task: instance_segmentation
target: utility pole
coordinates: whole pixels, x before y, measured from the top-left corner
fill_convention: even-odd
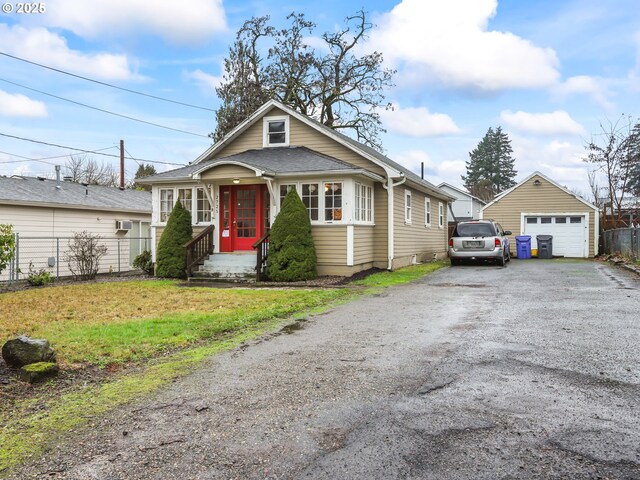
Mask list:
[[[124,175],[125,177],[124,158],[124,140],[121,139],[120,142],[120,189],[124,190],[125,186],[125,182]]]

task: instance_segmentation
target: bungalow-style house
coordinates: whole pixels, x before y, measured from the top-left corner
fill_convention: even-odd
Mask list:
[[[456,198],[451,205],[452,218],[449,220],[455,222],[479,219],[480,212],[481,208],[487,203],[482,200],[459,188],[453,186],[445,182],[443,182],[437,187]]]
[[[0,224],[9,224],[18,236],[16,257],[13,264],[0,274],[0,281],[26,278],[31,263],[36,270],[45,269],[54,277],[71,275],[65,258],[70,238],[76,233],[84,231],[103,237],[99,242],[109,248],[100,262],[99,273],[115,272],[131,270],[133,259],[143,250],[150,248],[151,196],[149,192],[75,183],[61,180],[57,169],[57,179],[22,176],[0,177]]]
[[[493,219],[499,222],[505,230],[512,231],[514,237],[518,235],[531,235],[531,248],[537,250],[537,235],[552,235],[552,255],[579,258],[595,257],[598,253],[599,231],[599,213],[596,207],[539,172],[534,172],[515,186],[503,192],[482,208],[480,218]],[[516,243],[513,237],[511,243],[512,254],[515,254]]]
[[[194,229],[194,245],[207,235],[213,244],[204,248],[207,259],[199,271],[207,270],[216,277],[216,265],[224,265],[231,253],[243,254],[255,275],[258,243],[267,241],[267,232],[278,214],[281,202],[289,190],[295,188],[308,211],[317,253],[319,274],[347,276],[372,267],[390,269],[445,256],[447,247],[447,203],[454,198],[373,149],[331,129],[272,99],[187,166],[148,177],[140,181],[152,185],[153,205],[152,233],[156,245],[177,199],[191,212]]]

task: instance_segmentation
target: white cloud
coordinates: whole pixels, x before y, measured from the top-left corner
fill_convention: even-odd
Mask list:
[[[66,29],[84,38],[95,39],[104,37],[117,38],[132,34],[154,34],[176,44],[185,44],[202,43],[218,33],[227,30],[225,12],[221,0],[191,0],[181,3],[162,0],[93,0],[89,1],[67,0],[47,0],[47,14],[38,16],[45,26]]]
[[[39,63],[65,70],[87,75],[95,78],[124,80],[137,77],[133,72],[126,56],[103,53],[90,54],[70,49],[65,38],[42,27],[28,28],[19,25],[11,26],[0,23],[0,44],[5,52]]]
[[[377,20],[378,27],[371,34],[371,45],[384,53],[386,59],[397,65],[404,65],[403,73],[423,82],[430,77],[451,88],[461,88],[492,92],[513,88],[538,88],[553,85],[559,77],[557,56],[552,49],[538,47],[529,41],[511,33],[488,30],[488,22],[496,13],[498,0],[452,0],[444,2],[436,0],[404,0]]]
[[[182,73],[183,77],[188,80],[192,81],[198,85],[202,89],[203,93],[211,95],[215,94],[215,88],[219,86],[223,79],[221,76],[216,76],[206,73],[199,69]]]
[[[549,113],[532,113],[521,111],[513,112],[509,110],[503,110],[500,115],[503,122],[512,129],[534,134],[545,135],[555,135],[560,134],[579,135],[585,132],[584,127],[571,118],[567,112],[560,110]]]
[[[430,113],[428,109],[423,107],[402,109],[398,105],[392,110],[386,110],[379,112],[385,127],[390,131],[404,135],[415,137],[425,137],[442,136],[459,133],[461,130],[455,123],[452,118],[445,114],[439,113]]]
[[[589,96],[599,105],[608,110],[614,108],[609,98],[612,95],[607,86],[605,80],[584,75],[579,76],[570,77],[555,87],[555,92],[563,96],[578,94],[585,94]]]
[[[48,116],[47,110],[44,103],[39,101],[33,100],[26,96],[21,94],[11,94],[0,90],[0,116],[12,117],[35,118],[43,118]]]

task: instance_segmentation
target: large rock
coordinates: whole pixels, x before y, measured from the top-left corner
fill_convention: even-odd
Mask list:
[[[21,336],[15,339],[7,341],[2,348],[2,356],[8,366],[19,367],[40,362],[55,362],[55,352],[51,347],[49,341],[45,339],[33,339],[27,336]]]

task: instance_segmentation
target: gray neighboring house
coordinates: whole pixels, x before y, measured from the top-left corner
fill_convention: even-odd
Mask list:
[[[152,205],[150,192],[84,184],[39,177],[16,176],[6,177],[0,176],[0,224],[11,224],[19,239],[19,268],[22,272],[21,279],[29,269],[29,263],[33,262],[35,268],[47,268],[52,274],[69,275],[66,264],[62,259],[68,245],[68,240],[74,233],[84,231],[100,235],[109,250],[100,263],[100,272],[129,270],[133,258],[142,250],[150,248],[149,241],[141,239],[150,237]],[[5,271],[0,276],[0,280],[7,280],[9,272]],[[51,257],[57,258],[56,265],[51,265]]]
[[[487,204],[484,201],[459,188],[458,188],[444,182],[437,186],[446,192],[456,198],[456,199],[451,205],[453,216],[449,221],[463,221],[476,219],[480,219],[480,210]]]

